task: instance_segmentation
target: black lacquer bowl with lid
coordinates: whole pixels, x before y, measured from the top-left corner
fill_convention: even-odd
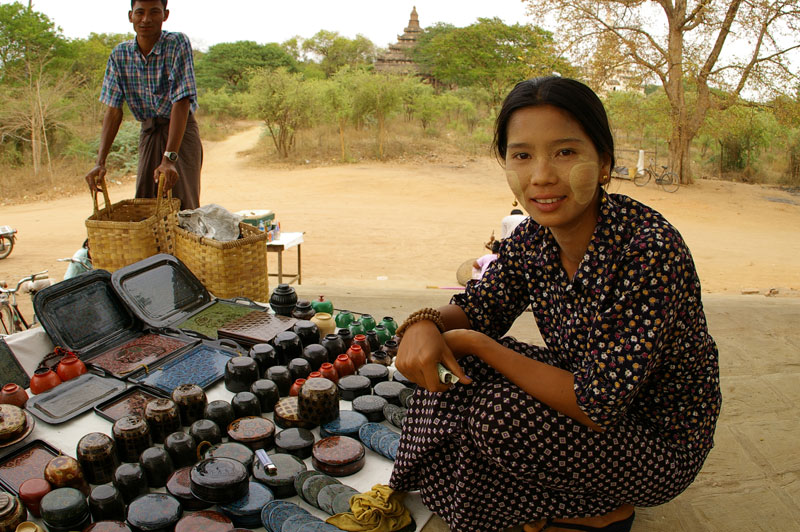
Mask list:
[[[217,504],[223,504],[232,502],[242,498],[248,493],[249,485],[249,473],[245,466],[240,462],[231,458],[217,457],[202,460],[192,468],[190,473],[191,491],[194,496],[201,500]]]

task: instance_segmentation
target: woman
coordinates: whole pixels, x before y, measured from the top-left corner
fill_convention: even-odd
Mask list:
[[[417,310],[398,330],[401,340],[396,367],[419,386],[405,424],[390,486],[398,490],[419,490],[425,504],[457,531],[497,530],[525,523],[525,530],[579,530],[628,531],[634,519],[634,507],[663,504],[677,496],[694,480],[710,449],[720,405],[717,347],[708,333],[700,299],[700,286],[692,258],[680,235],[660,214],[630,198],[603,191],[614,162],[613,140],[602,103],[588,87],[574,80],[550,77],[522,81],[508,94],[496,122],[494,146],[516,198],[530,215],[501,245],[500,255],[481,279],[442,308]],[[503,336],[529,305],[547,347],[531,346]],[[439,362],[460,378],[457,384],[441,384],[437,370]]]

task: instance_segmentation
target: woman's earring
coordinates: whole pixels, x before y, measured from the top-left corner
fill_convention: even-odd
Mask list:
[[[516,198],[515,198],[513,202],[512,203],[512,207],[516,207],[518,206],[518,202]]]
[[[604,185],[610,182],[610,178],[608,175],[604,175],[601,179],[600,182],[601,185]]]

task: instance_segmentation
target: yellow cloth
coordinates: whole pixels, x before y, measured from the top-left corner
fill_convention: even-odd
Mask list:
[[[337,514],[327,519],[326,522],[348,532],[393,532],[409,525],[412,519],[408,510],[402,503],[404,492],[396,493],[389,486],[379,484],[374,486],[371,491],[353,496],[350,500],[351,512]]]

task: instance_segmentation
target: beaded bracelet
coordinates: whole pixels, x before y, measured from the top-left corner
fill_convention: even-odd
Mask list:
[[[401,339],[407,328],[414,324],[421,321],[432,321],[442,333],[445,332],[445,328],[441,313],[437,310],[433,308],[424,308],[411,313],[395,332],[396,335]]]

